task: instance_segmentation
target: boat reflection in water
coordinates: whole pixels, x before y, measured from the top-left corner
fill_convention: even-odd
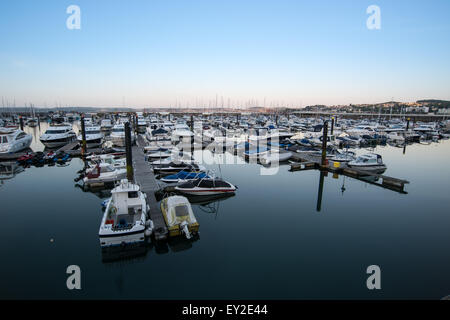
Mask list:
[[[9,161],[7,162],[0,162],[0,184],[4,184],[4,180],[8,180],[13,178],[19,173],[24,171],[24,168],[15,161]]]
[[[148,251],[152,250],[153,244],[149,241],[134,242],[135,235],[130,235],[128,240],[123,245],[115,246],[109,246],[101,247],[102,257],[102,263],[125,262],[134,262],[143,261],[147,255]]]
[[[191,204],[196,205],[202,211],[208,213],[215,214],[217,219],[217,217],[220,206],[220,202],[224,201],[235,196],[234,192],[231,194],[221,194],[209,196],[200,196],[188,197],[189,200]]]

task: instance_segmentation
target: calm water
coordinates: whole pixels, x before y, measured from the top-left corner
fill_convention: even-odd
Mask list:
[[[194,242],[172,242],[156,247],[150,244],[122,254],[102,253],[97,234],[102,215],[100,203],[107,195],[84,192],[75,186],[74,179],[82,166],[81,160],[75,158],[65,167],[32,167],[0,183],[1,222],[0,245],[3,259],[0,268],[0,298],[53,298],[192,299],[241,298],[245,299],[370,298],[420,298],[439,299],[450,293],[450,210],[450,169],[449,164],[450,140],[432,144],[408,146],[404,155],[402,148],[378,147],[375,151],[381,154],[388,167],[386,174],[411,181],[406,188],[407,194],[401,194],[350,178],[327,176],[324,180],[321,212],[317,211],[318,190],[320,177],[319,171],[288,172],[289,166],[282,166],[277,175],[261,176],[258,165],[220,165],[222,176],[239,187],[236,196],[206,205],[192,205],[200,226],[200,239]],[[69,291],[66,287],[66,267],[72,264],[79,265],[82,271],[82,290]],[[381,266],[381,290],[374,292],[366,288],[366,267],[373,264]],[[36,138],[32,150],[43,150]],[[39,137],[39,128],[26,128]],[[218,165],[208,165],[213,169],[219,172]]]

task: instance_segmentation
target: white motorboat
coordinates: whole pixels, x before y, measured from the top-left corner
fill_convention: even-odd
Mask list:
[[[147,123],[144,117],[143,116],[139,116],[137,120],[137,131],[140,133],[146,133],[147,125]]]
[[[116,146],[121,147],[125,147],[125,127],[123,123],[119,124],[117,124],[113,126],[110,136],[112,143]],[[131,140],[132,144],[133,144],[135,140],[135,136],[132,130],[131,131]]]
[[[107,202],[106,207],[99,230],[100,243],[102,247],[128,244],[136,242],[143,242],[145,239],[145,235],[149,235],[153,226],[150,220],[146,221],[147,217],[148,208],[145,194],[141,192],[139,186],[123,179],[120,184],[111,191],[112,196]]]
[[[218,178],[205,178],[201,179],[198,179],[181,184],[175,187],[175,190],[184,194],[191,195],[212,195],[221,194],[234,193],[237,189],[237,187],[228,182]]]
[[[113,126],[111,120],[109,119],[104,119],[101,121],[100,128],[101,126],[101,131],[105,132],[109,132],[111,131]]]
[[[38,123],[38,119],[34,117],[29,119],[28,118],[27,125],[30,127],[36,127]]]
[[[370,154],[365,154],[357,157],[355,160],[348,162],[348,167],[353,168],[357,168],[362,170],[379,172],[383,172],[387,169],[386,168],[385,164],[383,163],[381,155],[372,153],[368,153]]]
[[[7,128],[0,128],[0,154],[5,154],[18,152],[25,149],[29,148],[31,144],[32,140],[32,136],[26,133],[19,129]]]
[[[405,142],[405,138],[403,134],[401,132],[397,131],[390,131],[392,132],[388,132],[387,135],[388,140],[389,140],[396,143],[403,143]]]
[[[127,172],[126,168],[115,168],[111,165],[106,163],[99,163],[93,168],[87,170],[86,175],[83,179],[84,184],[88,186],[102,185],[106,183],[113,183],[119,181],[127,177]]]
[[[281,149],[282,150],[272,149],[267,153],[263,154],[259,159],[261,163],[268,165],[272,163],[278,163],[288,161],[292,156],[292,152]]]
[[[104,138],[104,137],[99,126],[92,126],[88,127],[85,127],[86,142],[87,148],[94,148],[99,147],[103,144]],[[80,133],[77,138],[80,143],[82,142],[82,136]]]
[[[43,135],[41,135],[40,140],[46,147],[51,148],[55,148],[63,146],[75,140],[76,139],[76,135],[72,128],[71,124],[65,123],[59,124],[53,124],[49,126],[49,127]]]
[[[115,156],[117,155],[111,154],[104,154],[100,155],[94,155],[86,158],[91,162],[90,166],[91,168],[95,168],[97,164],[103,163],[106,164],[110,165],[115,169],[121,169],[126,168],[126,158]]]

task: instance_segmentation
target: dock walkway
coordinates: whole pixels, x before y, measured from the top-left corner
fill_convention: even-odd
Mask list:
[[[150,218],[153,222],[154,226],[154,235],[156,240],[163,240],[167,238],[168,231],[165,223],[164,218],[155,196],[155,192],[159,190],[160,188],[156,181],[154,174],[144,156],[143,147],[146,145],[143,139],[140,135],[137,140],[137,145],[132,147],[132,154],[135,182],[140,185],[141,191],[147,195],[147,202],[150,208]]]
[[[352,167],[353,168],[348,167],[346,163],[329,161],[325,166],[321,166],[321,157],[307,152],[302,152],[298,153],[294,153],[291,159],[299,162],[291,164],[291,171],[314,169],[319,169],[328,171],[334,173],[342,174],[365,182],[385,188],[402,193],[406,193],[404,190],[404,185],[409,183],[409,181],[392,177],[385,175]],[[376,180],[371,181],[366,178],[373,177]],[[381,179],[381,183],[375,182],[379,179]]]

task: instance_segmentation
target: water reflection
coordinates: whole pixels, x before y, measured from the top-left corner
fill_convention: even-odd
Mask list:
[[[203,212],[210,214],[215,214],[215,219],[217,219],[220,207],[220,202],[224,201],[235,196],[235,194],[222,194],[217,195],[203,196],[198,196],[188,197],[190,203],[196,205]]]
[[[147,253],[153,249],[153,243],[146,241],[142,242],[134,243],[129,243],[125,245],[106,247],[101,247],[102,257],[102,263],[132,263],[141,262],[145,260]]]
[[[4,185],[4,180],[8,180],[13,178],[18,174],[24,171],[24,168],[21,166],[15,161],[10,161],[6,162],[0,162],[0,185]]]
[[[320,173],[319,182],[318,193],[316,210],[318,212],[322,211],[321,210],[323,193],[324,177],[327,176],[328,173],[325,171],[321,170]]]

